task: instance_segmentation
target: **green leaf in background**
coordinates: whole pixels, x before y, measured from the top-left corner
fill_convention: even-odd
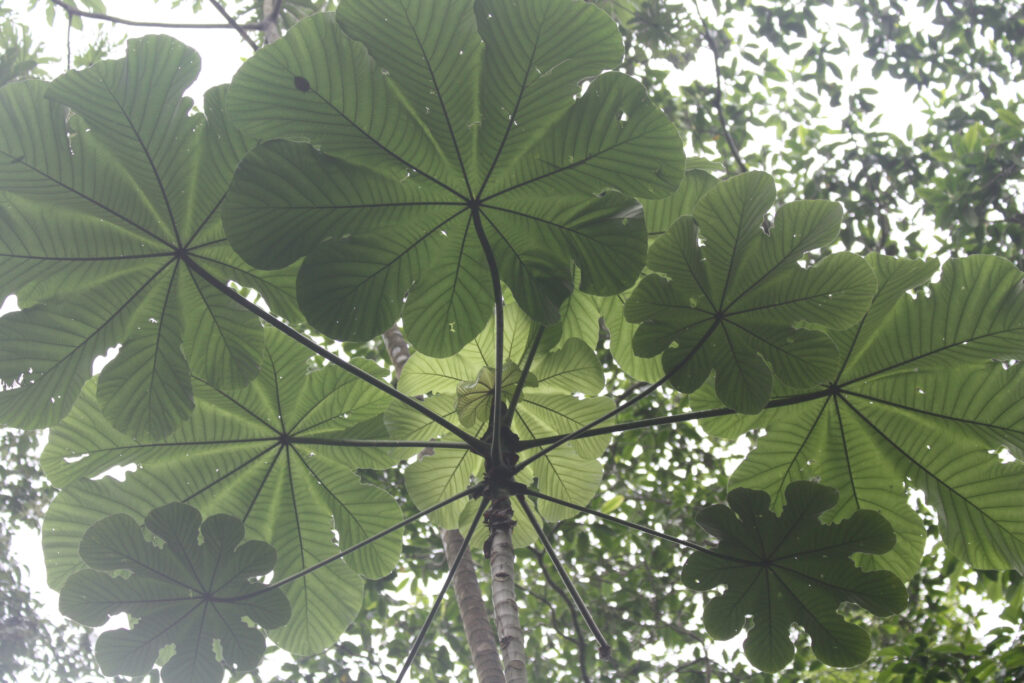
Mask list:
[[[502,279],[531,318],[549,325],[559,322],[559,308],[574,288],[573,263],[580,269],[582,291],[609,296],[630,286],[645,262],[646,236],[630,196],[659,197],[674,191],[685,169],[680,140],[670,121],[650,103],[642,84],[612,71],[622,59],[622,40],[610,17],[592,4],[562,0],[409,2],[401,0],[360,0],[344,3],[336,15],[321,15],[297,24],[286,36],[245,62],[228,91],[229,110],[244,131],[267,142],[253,150],[242,162],[225,205],[225,224],[231,244],[249,263],[260,268],[281,268],[301,260],[297,283],[299,302],[308,320],[326,335],[349,340],[368,340],[402,317],[406,337],[424,354],[450,356],[479,334],[494,310],[484,238]],[[582,95],[579,83],[590,78]]]
[[[874,278],[862,259],[851,254],[832,254],[807,270],[796,263],[805,252],[830,245],[838,236],[841,208],[832,201],[798,201],[780,208],[769,235],[760,228],[775,195],[774,183],[768,174],[751,172],[718,183],[700,197],[691,216],[680,218],[651,248],[648,268],[669,276],[649,275],[636,286],[624,309],[627,321],[640,324],[633,341],[634,351],[642,357],[664,353],[661,361],[675,388],[688,393],[697,389],[714,369],[716,393],[725,405],[745,413],[758,413],[771,395],[773,376],[789,387],[808,387],[828,379],[838,363],[835,345],[826,334],[807,325],[841,329],[857,323],[874,290]]]
[[[195,273],[196,263],[217,277],[260,288],[276,308],[287,307],[288,293],[246,266],[226,245],[218,211],[233,171],[248,144],[223,116],[224,87],[208,92],[205,103],[206,116],[191,113],[192,101],[181,94],[198,74],[199,62],[196,52],[166,36],[129,41],[127,57],[61,76],[50,85],[40,82],[17,82],[0,91],[0,218],[0,299],[14,293],[21,309],[0,320],[0,422],[27,429],[52,425],[68,412],[91,373],[94,359],[120,344],[120,352],[100,373],[98,394],[105,418],[118,429],[137,437],[164,437],[191,414],[193,401],[189,367],[220,388],[240,387],[257,375],[263,353],[261,323]]]
[[[164,543],[159,547],[146,538],[135,519],[121,513],[94,523],[82,538],[80,552],[88,568],[71,575],[61,592],[60,609],[66,615],[88,626],[102,626],[113,613],[126,612],[133,620],[130,628],[105,631],[96,642],[96,657],[105,675],[144,676],[151,671],[163,647],[174,644],[174,655],[161,666],[161,676],[166,683],[217,683],[222,680],[225,668],[247,672],[257,667],[266,648],[264,635],[251,622],[270,630],[288,622],[291,607],[280,588],[264,590],[250,578],[269,573],[277,561],[273,546],[252,540],[243,543],[244,529],[239,519],[224,514],[211,516],[200,526],[201,515],[195,508],[178,502],[152,510],[146,517],[145,528]]]
[[[787,486],[782,514],[777,516],[769,510],[770,499],[764,492],[738,488],[728,493],[729,506],[715,505],[698,512],[697,522],[721,541],[711,552],[696,552],[688,558],[681,574],[684,585],[701,591],[725,584],[725,592],[706,604],[703,620],[709,634],[716,639],[730,639],[743,629],[748,616],[754,621],[744,642],[744,651],[753,666],[765,671],[779,671],[792,661],[794,651],[789,630],[795,621],[809,633],[815,655],[827,665],[847,667],[862,663],[870,653],[871,640],[866,631],[847,622],[836,611],[842,602],[855,602],[875,615],[886,616],[904,610],[908,595],[897,576],[884,570],[865,572],[855,567],[849,556],[854,553],[881,553],[890,549],[897,539],[882,514],[863,510],[837,524],[820,524],[818,517],[838,501],[835,490],[810,482],[795,482]]]
[[[724,437],[757,426],[768,430],[733,476],[730,484],[769,491],[776,511],[782,504],[782,493],[792,480],[814,478],[840,491],[839,504],[824,517],[841,519],[860,509],[880,510],[893,525],[900,540],[892,553],[860,561],[865,566],[883,566],[908,579],[918,568],[923,545],[921,522],[907,504],[906,486],[922,489],[939,514],[940,528],[948,549],[977,568],[1024,568],[1024,501],[1018,493],[1024,485],[1024,465],[999,458],[1002,448],[1018,454],[1024,446],[1024,368],[990,360],[1024,358],[1024,293],[1021,272],[1001,257],[977,256],[947,261],[938,282],[927,284],[936,264],[871,255],[867,260],[877,276],[878,288],[870,309],[854,328],[830,333],[842,356],[841,366],[823,385],[828,388],[815,399],[773,409],[753,418],[723,418],[704,421],[710,431]],[[926,284],[926,292],[911,296],[906,289]],[[785,402],[793,393],[777,390],[776,399]]]
[[[44,542],[50,584],[58,588],[79,565],[75,545],[90,524],[116,510],[141,518],[153,505],[177,501],[242,518],[250,535],[272,544],[278,551],[274,577],[285,578],[402,520],[395,501],[380,488],[363,484],[355,468],[386,468],[397,461],[387,448],[360,445],[361,440],[387,438],[381,416],[390,399],[371,386],[333,366],[321,368],[311,365],[305,350],[282,334],[268,332],[267,357],[258,377],[246,387],[228,392],[196,379],[196,405],[194,417],[165,438],[141,442],[117,435],[102,425],[91,382],[66,419],[53,430],[43,456],[44,469],[55,484],[64,487],[48,512]],[[364,578],[381,578],[393,569],[400,551],[400,536],[390,535],[283,588],[294,610],[289,624],[271,634],[277,644],[294,652],[310,655],[332,644],[361,607]],[[95,479],[113,467],[135,465],[122,482],[110,477]]]

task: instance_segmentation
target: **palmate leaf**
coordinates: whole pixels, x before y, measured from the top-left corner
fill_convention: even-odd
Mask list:
[[[936,265],[872,255],[867,259],[879,282],[872,306],[854,328],[830,333],[841,353],[842,363],[817,397],[766,411],[757,417],[705,420],[708,429],[725,437],[755,426],[767,428],[754,450],[732,476],[731,484],[769,491],[776,510],[782,505],[782,493],[791,480],[813,478],[839,490],[840,501],[824,518],[837,520],[863,508],[881,511],[894,525],[899,541],[893,551],[879,558],[864,558],[861,565],[888,567],[905,579],[917,571],[924,541],[920,518],[907,505],[906,485],[922,489],[938,513],[943,539],[953,553],[978,568],[1024,570],[1024,503],[1019,494],[1024,482],[1024,464],[1001,462],[997,452],[1004,447],[1018,453],[1024,444],[1024,370],[1020,364],[1008,365],[990,360],[1024,357],[1024,292],[1021,272],[998,257],[977,256],[947,261],[940,279],[917,297],[905,293],[907,289],[927,283]],[[793,393],[777,390],[776,399],[793,400]]]
[[[569,338],[561,347],[536,354],[510,427],[523,440],[570,433],[615,408],[610,398],[594,396],[605,387],[600,363],[592,350],[577,338]],[[485,429],[493,401],[494,325],[492,320],[482,334],[453,356],[441,359],[414,352],[403,369],[398,388],[408,394],[428,394],[428,405],[442,414],[449,413],[460,418],[471,414],[478,433]],[[535,477],[539,491],[582,506],[597,492],[604,470],[598,459],[609,443],[610,436],[598,436],[574,440],[533,463],[516,478],[529,485]],[[407,466],[405,473],[406,488],[415,504],[422,510],[466,489],[483,471],[484,460],[469,451],[437,451]],[[505,349],[504,368],[515,370],[503,373],[503,392],[507,405],[520,375],[534,326],[529,317],[514,304],[507,304],[504,311]],[[441,429],[403,406],[392,406],[388,418],[393,437],[406,439],[449,438]],[[431,514],[432,521],[445,528],[458,528],[466,510],[476,507],[470,502],[457,502]],[[568,508],[541,501],[537,510],[548,520],[554,521],[572,514]],[[530,541],[529,524],[515,526],[514,542]],[[521,457],[526,458],[538,449],[523,449]]]
[[[659,381],[664,375],[660,356],[648,357],[637,356],[633,348],[633,339],[640,324],[627,321],[623,311],[625,304],[634,289],[630,288],[624,292],[607,297],[595,297],[577,294],[572,298],[586,297],[594,302],[600,313],[603,325],[609,334],[609,349],[620,369],[635,380],[651,383]],[[675,192],[665,198],[641,200],[649,241],[655,240],[667,232],[680,216],[692,214],[697,202],[717,181],[703,170],[691,170],[691,164],[701,161],[696,158],[687,158],[687,173]]]
[[[225,665],[244,672],[257,667],[266,647],[263,634],[244,620],[249,620],[269,630],[287,623],[291,608],[279,587],[257,593],[261,586],[249,579],[270,572],[277,561],[273,547],[260,541],[242,542],[244,531],[241,521],[228,515],[214,515],[200,525],[200,514],[195,508],[176,502],[150,511],[144,526],[164,543],[159,548],[145,538],[137,521],[124,513],[102,519],[90,527],[81,540],[80,553],[89,567],[70,576],[61,593],[60,606],[62,613],[88,626],[102,626],[110,615],[124,611],[134,620],[131,628],[105,631],[95,643],[98,664],[106,675],[144,676],[150,672],[162,648],[173,643],[175,653],[161,668],[162,679],[168,683],[216,683],[222,681]],[[128,570],[128,578],[109,573]],[[214,641],[219,643],[219,653],[215,653]]]
[[[835,345],[824,332],[806,328],[808,324],[841,330],[858,322],[876,286],[870,270],[857,255],[843,254],[830,255],[808,270],[796,264],[804,252],[829,245],[837,239],[841,214],[839,204],[822,201],[799,201],[782,206],[769,235],[761,229],[762,221],[776,194],[771,176],[761,173],[746,173],[714,185],[696,201],[692,216],[683,216],[651,247],[648,268],[670,276],[649,275],[636,286],[624,309],[626,320],[640,324],[632,344],[638,356],[662,355],[662,363],[674,386],[685,393],[695,391],[714,369],[717,396],[728,406],[744,413],[756,413],[768,402],[774,378],[791,387],[810,387],[828,378],[838,363]]]
[[[810,635],[814,654],[827,665],[848,667],[864,662],[870,651],[870,638],[864,630],[847,622],[835,611],[841,602],[855,602],[876,615],[886,616],[903,610],[908,599],[901,581],[889,571],[865,572],[855,567],[849,556],[853,553],[882,553],[891,548],[896,540],[891,528],[880,513],[863,510],[837,524],[821,524],[817,518],[838,500],[835,490],[810,482],[793,482],[786,488],[784,510],[778,517],[769,510],[769,496],[763,492],[740,488],[729,491],[729,506],[715,505],[698,512],[697,523],[721,540],[712,552],[691,554],[682,570],[682,582],[689,587],[703,591],[724,584],[726,591],[706,604],[703,619],[708,633],[717,640],[737,636],[749,615],[753,618],[743,649],[751,664],[764,671],[779,671],[792,660],[794,651],[789,632],[792,623],[799,623]]]
[[[58,588],[79,565],[75,544],[92,522],[115,511],[140,519],[155,504],[178,501],[242,518],[250,535],[272,544],[278,553],[274,577],[285,578],[401,520],[399,506],[382,490],[362,483],[355,468],[382,468],[394,465],[398,457],[385,448],[360,445],[361,440],[387,438],[381,416],[390,399],[366,383],[332,366],[311,370],[304,350],[280,333],[268,333],[266,360],[257,378],[247,387],[227,392],[196,379],[196,407],[192,419],[164,438],[140,441],[116,435],[97,421],[99,411],[91,382],[67,418],[53,430],[42,459],[47,476],[62,490],[48,512],[43,540],[50,584]],[[400,551],[400,539],[392,534],[283,588],[294,610],[289,624],[271,634],[276,642],[290,651],[311,655],[334,642],[362,605],[363,576],[377,579],[392,570]],[[111,477],[95,479],[114,466],[136,465],[122,483]]]
[[[685,167],[680,140],[671,123],[650,102],[641,84],[618,73],[599,74],[620,64],[622,43],[614,23],[597,6],[566,0],[527,0],[511,3],[494,0],[360,0],[343,3],[337,14],[312,17],[246,62],[229,89],[229,110],[243,130],[268,142],[249,153],[240,165],[225,205],[226,231],[233,247],[258,268],[280,268],[301,260],[297,283],[300,306],[310,322],[328,336],[366,341],[401,317],[407,337],[419,350],[437,356],[450,356],[482,331],[494,307],[482,234],[493,253],[499,275],[531,318],[550,325],[559,321],[559,307],[574,288],[573,263],[581,271],[581,290],[607,296],[630,286],[643,265],[647,241],[641,219],[631,216],[632,196],[663,196],[675,190]],[[592,78],[582,96],[579,82]],[[272,139],[307,140],[309,145]]]
[[[262,355],[262,328],[256,319],[196,275],[194,263],[221,278],[259,288],[279,311],[292,296],[244,264],[225,243],[218,210],[234,168],[249,145],[223,116],[224,87],[207,92],[204,115],[190,115],[191,100],[180,95],[199,72],[197,53],[167,36],[129,41],[127,57],[63,75],[51,84],[18,82],[0,91],[0,208],[0,297],[15,294],[22,309],[0,320],[0,422],[24,428],[48,427],[68,412],[90,374],[94,359],[121,343],[120,353],[100,374],[98,393],[105,417],[118,429],[139,437],[165,436],[191,413],[193,399],[188,367],[223,389],[242,386],[256,376]]]

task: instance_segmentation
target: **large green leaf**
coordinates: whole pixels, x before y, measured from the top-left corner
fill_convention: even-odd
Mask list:
[[[106,418],[118,429],[139,437],[165,436],[191,413],[193,397],[188,367],[223,389],[245,385],[256,375],[263,352],[261,327],[257,320],[195,273],[195,263],[219,278],[260,288],[277,308],[286,304],[290,295],[242,262],[225,243],[218,210],[232,173],[248,146],[239,132],[226,122],[222,110],[224,88],[210,90],[205,101],[206,116],[190,114],[191,100],[180,95],[199,72],[197,53],[168,37],[151,37],[130,42],[126,59],[99,63],[86,71],[67,73],[50,85],[39,82],[18,82],[0,91],[0,209],[0,298],[14,293],[22,310],[0,318],[0,378],[7,390],[0,394],[0,422],[25,428],[50,426],[68,412],[92,371],[93,360],[120,343],[119,355],[100,374],[98,395]]]
[[[848,557],[853,553],[880,553],[889,550],[896,541],[891,528],[880,513],[863,510],[837,524],[821,524],[817,518],[838,500],[835,490],[810,482],[795,482],[786,487],[786,503],[779,517],[769,510],[769,496],[763,492],[740,488],[729,492],[729,506],[714,505],[698,512],[697,522],[721,541],[713,551],[691,554],[682,570],[682,583],[701,591],[725,584],[726,591],[706,604],[703,619],[709,634],[716,639],[730,639],[743,629],[748,615],[754,620],[743,646],[752,665],[766,671],[779,671],[792,660],[794,651],[789,631],[794,621],[804,627],[811,638],[814,653],[821,661],[834,666],[853,666],[864,661],[870,652],[871,639],[863,629],[848,623],[835,611],[842,602],[855,602],[876,615],[886,616],[903,610],[908,598],[899,578],[887,571],[863,572]]]
[[[337,14],[312,17],[248,61],[235,77],[228,95],[230,112],[244,131],[268,142],[249,153],[240,166],[224,207],[228,238],[245,260],[259,268],[278,268],[302,260],[297,283],[299,302],[309,321],[328,336],[366,341],[402,317],[407,337],[421,350],[436,356],[451,355],[481,332],[494,307],[483,237],[493,252],[499,274],[529,316],[548,325],[559,321],[559,307],[574,288],[572,263],[580,269],[582,291],[609,296],[630,286],[643,265],[647,239],[628,195],[661,196],[674,191],[685,168],[679,137],[670,122],[652,105],[639,82],[609,71],[622,59],[621,39],[613,22],[597,6],[566,0],[527,0],[511,3],[488,0],[359,0],[343,3]],[[592,78],[581,95],[580,82]]]
[[[139,524],[129,515],[120,514],[102,519],[91,526],[82,539],[80,553],[89,568],[70,576],[61,593],[60,606],[62,613],[88,626],[102,626],[111,614],[126,612],[134,621],[129,629],[107,630],[96,641],[96,658],[105,675],[143,676],[151,671],[163,647],[174,644],[174,655],[161,666],[162,679],[170,683],[219,683],[226,669],[249,671],[257,667],[265,649],[265,638],[248,620],[268,629],[287,623],[291,607],[280,588],[260,591],[261,586],[249,579],[270,572],[277,561],[274,548],[258,540],[241,543],[244,533],[242,522],[227,515],[214,515],[200,525],[200,512],[188,505],[173,503],[153,510],[146,516],[145,528],[164,542],[160,548],[145,538]],[[128,578],[109,573],[129,571]],[[202,544],[196,539],[201,530]]]
[[[921,522],[906,504],[906,485],[922,489],[938,512],[943,538],[951,551],[978,568],[1024,568],[1024,503],[1018,494],[1024,484],[1024,464],[1000,461],[1002,447],[1019,453],[1024,443],[1024,370],[1020,363],[1008,365],[990,360],[1024,357],[1024,291],[1021,287],[1022,274],[1004,259],[979,256],[946,262],[940,279],[915,296],[904,293],[912,286],[926,284],[935,265],[872,255],[867,259],[880,283],[871,308],[854,328],[831,334],[844,359],[839,368],[823,385],[828,388],[810,400],[768,410],[755,418],[706,420],[710,430],[726,436],[755,426],[768,429],[753,452],[733,475],[731,484],[767,490],[778,510],[786,485],[796,479],[816,478],[840,491],[840,502],[825,518],[841,518],[861,509],[878,509],[894,524],[899,540],[894,551],[868,563],[890,568],[906,579],[917,570],[923,543]],[[778,391],[775,397],[783,403],[794,399],[795,392]]]
[[[395,463],[398,456],[388,449],[360,443],[387,437],[381,416],[390,399],[373,387],[334,367],[311,367],[303,348],[277,332],[268,334],[267,359],[257,378],[249,386],[226,392],[196,378],[196,406],[193,418],[166,437],[142,442],[116,435],[97,421],[99,411],[91,382],[64,422],[54,429],[42,458],[45,471],[54,483],[64,487],[48,513],[44,543],[51,585],[59,586],[79,561],[69,550],[93,521],[113,511],[139,516],[154,505],[176,500],[243,519],[250,534],[273,545],[279,552],[274,576],[284,578],[400,521],[400,509],[384,491],[362,483],[354,468],[385,468]],[[283,587],[294,609],[288,626],[273,634],[277,643],[290,650],[310,655],[334,642],[361,606],[363,577],[378,578],[392,571],[400,550],[400,538],[388,535],[326,568]],[[114,466],[136,465],[122,482],[110,477],[94,479]]]
[[[647,267],[670,276],[649,275],[638,284],[624,308],[627,321],[641,324],[634,338],[634,351],[643,357],[663,353],[662,363],[674,386],[687,393],[696,390],[714,369],[717,394],[726,405],[744,413],[757,413],[769,399],[774,378],[791,387],[808,387],[828,379],[839,361],[834,343],[824,332],[806,328],[811,325],[842,329],[856,324],[876,287],[870,270],[857,255],[843,254],[830,255],[808,270],[796,263],[806,251],[827,246],[837,239],[841,214],[838,204],[822,201],[798,201],[782,206],[768,235],[760,227],[775,195],[774,183],[766,173],[747,173],[712,186],[695,204],[692,216],[681,217],[652,247]]]

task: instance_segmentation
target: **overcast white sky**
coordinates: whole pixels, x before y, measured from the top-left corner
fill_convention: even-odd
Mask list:
[[[231,29],[168,29],[136,27],[83,18],[83,30],[71,30],[70,35],[72,53],[80,52],[88,46],[98,31],[102,30],[116,41],[123,37],[132,38],[157,33],[171,35],[200,52],[202,60],[202,70],[196,83],[187,94],[198,102],[202,102],[202,93],[212,86],[228,82],[243,62],[254,51]],[[224,23],[223,17],[208,3],[204,3],[198,13],[192,13],[192,0],[185,0],[175,9],[169,0],[105,0],[106,14],[120,18],[151,22],[182,23]],[[47,70],[56,77],[65,70],[68,36],[66,16],[59,11],[52,27],[48,26],[45,19],[47,0],[39,0],[32,11],[19,12],[29,25],[36,42],[44,42],[47,53],[60,58],[59,62],[47,65]],[[30,4],[28,0],[14,0],[12,9],[18,11],[17,5],[22,4],[26,7]],[[113,51],[112,58],[123,57],[123,45]],[[0,5],[11,5],[0,0]]]

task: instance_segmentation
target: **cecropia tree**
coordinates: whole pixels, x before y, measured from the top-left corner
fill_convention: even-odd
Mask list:
[[[836,609],[850,602],[883,617],[905,609],[904,585],[920,564],[925,532],[907,498],[918,490],[938,512],[946,545],[975,568],[1024,570],[1024,467],[1011,457],[1024,452],[1024,290],[1021,271],[1000,257],[976,256],[939,263],[838,251],[842,207],[822,199],[775,206],[775,183],[765,172],[716,179],[717,165],[684,156],[679,134],[636,80],[614,71],[623,57],[620,33],[600,6],[572,0],[348,0],[336,12],[306,18],[244,63],[231,84],[207,92],[200,114],[182,94],[200,69],[195,52],[167,36],[131,41],[126,56],[45,82],[17,82],[0,89],[0,295],[16,295],[20,310],[0,317],[0,422],[23,429],[52,428],[41,464],[59,493],[46,516],[43,541],[49,579],[67,615],[90,626],[126,611],[130,626],[101,636],[96,653],[105,674],[144,675],[157,665],[166,681],[211,681],[258,666],[267,638],[296,655],[312,655],[336,643],[363,604],[365,582],[390,575],[402,550],[402,529],[425,519],[463,534],[449,574],[397,677],[407,674],[460,560],[482,546],[489,559],[507,680],[523,680],[525,651],[512,589],[516,549],[542,549],[603,653],[610,646],[555,552],[544,526],[583,513],[679,548],[680,583],[663,591],[726,589],[703,612],[712,637],[731,637],[746,627],[745,653],[755,667],[776,672],[792,661],[791,624],[807,629],[819,660],[853,667],[868,657],[871,638]],[[727,505],[711,506],[695,520],[719,541],[709,546],[589,506],[602,485],[604,455],[615,434],[697,420],[711,434],[730,440],[756,429],[757,443],[733,477]],[[369,357],[343,353],[331,340],[366,343],[397,324],[414,350],[397,381]],[[688,411],[619,422],[616,416],[661,390],[679,392]],[[620,370],[644,384],[626,400],[612,400],[597,351],[606,345]],[[400,467],[412,517],[366,473]],[[94,376],[94,360],[116,347],[117,354]]]

